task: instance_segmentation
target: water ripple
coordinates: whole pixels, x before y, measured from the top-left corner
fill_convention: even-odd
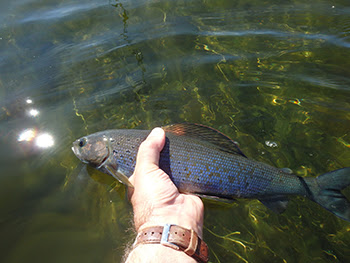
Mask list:
[[[68,16],[77,15],[80,13],[84,13],[90,10],[96,9],[102,6],[106,6],[106,4],[102,3],[92,3],[94,4],[88,3],[90,4],[78,4],[64,5],[60,7],[50,8],[42,8],[38,10],[32,12],[25,17],[18,21],[19,23],[23,23],[39,21],[47,21],[60,19]]]
[[[339,37],[335,35],[315,34],[295,33],[279,31],[267,30],[245,30],[243,31],[207,31],[199,32],[200,35],[205,36],[231,37],[236,37],[259,36],[270,36],[278,38],[284,38],[290,41],[290,42],[295,41],[296,38],[303,39],[308,39],[312,40],[325,41],[335,45],[343,47],[350,48],[350,43]]]

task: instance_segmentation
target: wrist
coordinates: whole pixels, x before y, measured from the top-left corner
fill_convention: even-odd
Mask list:
[[[189,209],[184,208],[183,206],[173,205],[169,205],[165,207],[156,207],[153,205],[147,205],[143,206],[134,206],[134,218],[135,228],[137,232],[149,226],[162,225],[169,223],[184,227],[185,228],[194,230],[198,235],[198,236],[202,238],[203,228],[203,206],[196,207],[191,205]],[[148,209],[145,208],[148,207]]]
[[[164,246],[160,244],[142,244],[137,246],[131,251],[126,260],[125,263],[146,263],[150,262],[155,263],[162,263],[166,262],[179,263],[196,263],[197,261],[183,252]]]
[[[137,228],[136,229],[137,233],[144,229],[151,226],[162,226],[166,223],[170,223],[171,224],[180,226],[184,228],[194,230],[200,238],[202,238],[203,228],[203,223],[192,219],[193,218],[187,218],[183,216],[185,215],[181,215],[173,216],[175,215],[162,216],[158,215],[160,216],[150,216],[146,222],[145,222]]]
[[[204,263],[204,262],[208,262],[208,248],[206,244],[202,239],[198,237],[197,233],[193,229],[188,229],[172,224],[165,224],[162,226],[151,226],[139,231],[133,245],[133,249],[146,244],[149,245],[159,245],[169,248],[178,252],[182,252],[196,261]],[[161,251],[165,251],[162,248]],[[167,258],[170,260],[172,258]],[[156,247],[152,247],[153,249]]]

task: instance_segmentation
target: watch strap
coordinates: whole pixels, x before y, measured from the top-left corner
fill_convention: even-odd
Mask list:
[[[138,234],[134,243],[134,247],[140,244],[161,244],[165,246],[173,248],[173,249],[185,252],[188,255],[192,257],[199,262],[208,263],[208,248],[206,244],[197,234],[194,230],[190,230],[177,225],[170,224],[166,224],[163,226],[152,226],[142,229]]]

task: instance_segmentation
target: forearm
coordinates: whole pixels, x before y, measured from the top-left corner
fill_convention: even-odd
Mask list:
[[[143,244],[137,246],[131,251],[126,260],[125,263],[165,263],[169,262],[174,263],[196,263],[196,260],[181,251],[178,251],[172,248],[167,247],[160,244]]]
[[[142,229],[152,226],[164,225],[165,223],[169,223],[174,225],[178,225],[188,229],[193,229],[197,233],[200,238],[202,238],[203,230],[203,206],[198,209],[193,205],[189,205],[188,207],[184,207],[180,205],[169,205],[165,207],[159,208],[152,204],[149,204],[147,200],[143,202],[139,202],[139,204],[134,204],[134,226],[137,233]],[[144,209],[144,207],[148,207],[150,209]]]

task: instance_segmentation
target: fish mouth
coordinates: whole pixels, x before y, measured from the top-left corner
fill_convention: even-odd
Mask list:
[[[75,150],[74,146],[71,147],[71,148],[74,154],[77,155],[76,151]]]
[[[84,163],[88,163],[87,161],[81,158],[81,155],[79,149],[78,149],[74,146],[71,147],[71,148],[73,152],[80,161]]]

